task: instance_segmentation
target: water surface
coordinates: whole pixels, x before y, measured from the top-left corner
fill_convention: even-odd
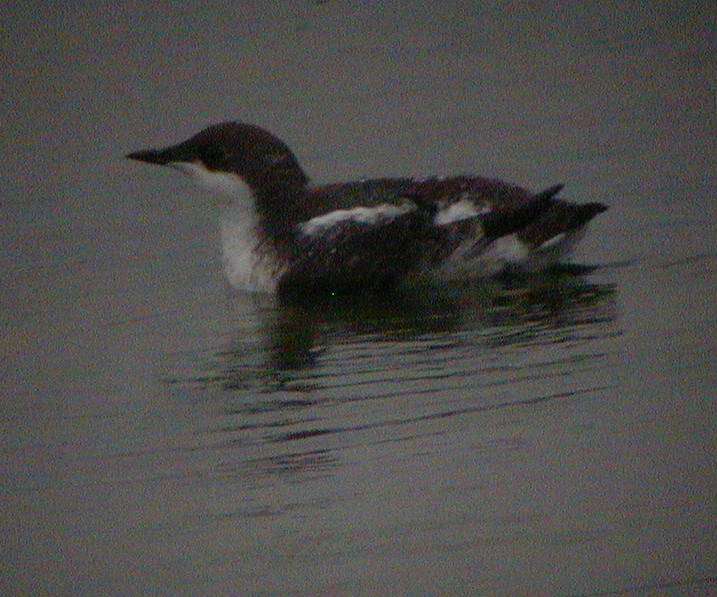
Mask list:
[[[355,594],[711,594],[717,574],[715,452],[717,229],[715,223],[714,47],[707,30],[715,9],[698,3],[623,8],[622,4],[529,9],[458,2],[443,11],[398,2],[392,11],[342,1],[285,5],[271,13],[247,6],[195,7],[183,14],[103,3],[47,5],[41,19],[17,4],[4,13],[5,95],[0,240],[1,529],[0,588],[3,594]],[[317,182],[366,176],[447,174],[472,171],[540,188],[565,180],[565,195],[579,201],[604,201],[612,208],[596,219],[573,261],[599,266],[591,272],[413,287],[382,295],[310,297],[298,303],[231,290],[221,272],[215,219],[207,198],[170,173],[134,167],[120,157],[138,146],[179,140],[208,123],[229,118],[253,121],[285,137]]]

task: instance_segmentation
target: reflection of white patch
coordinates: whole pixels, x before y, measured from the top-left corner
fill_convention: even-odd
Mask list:
[[[359,207],[348,210],[335,210],[324,215],[315,217],[299,225],[299,229],[306,235],[314,235],[319,234],[336,225],[341,222],[350,221],[367,224],[372,224],[381,221],[390,220],[396,217],[410,212],[416,208],[415,204],[411,202],[405,202],[399,205],[384,204],[374,207]]]
[[[435,217],[434,222],[437,225],[443,225],[470,218],[491,210],[486,207],[479,210],[476,206],[475,202],[467,199],[462,199],[439,210]]]

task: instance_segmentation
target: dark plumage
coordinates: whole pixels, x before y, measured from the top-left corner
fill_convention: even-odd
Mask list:
[[[279,288],[300,287],[363,287],[394,283],[412,272],[428,269],[460,269],[466,262],[480,268],[477,260],[495,240],[513,234],[530,250],[540,252],[542,244],[583,229],[589,220],[607,207],[598,203],[579,205],[555,198],[563,186],[558,185],[536,194],[518,186],[498,180],[471,176],[417,180],[406,178],[372,180],[312,187],[291,150],[279,139],[258,127],[242,123],[229,122],[210,127],[184,142],[160,150],[145,150],[128,154],[129,158],[160,165],[191,165],[192,173],[208,179],[217,174],[236,175],[250,187],[256,207],[258,241],[252,249],[272,256],[276,284]]]

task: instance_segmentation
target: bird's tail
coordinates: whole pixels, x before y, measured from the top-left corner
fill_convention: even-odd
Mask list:
[[[543,213],[553,207],[556,195],[562,190],[563,185],[559,184],[538,193],[533,197],[516,208],[508,210],[493,210],[481,216],[481,224],[484,230],[485,238],[489,241],[517,232],[535,220]]]
[[[554,207],[557,201],[555,197],[562,190],[563,185],[559,184],[538,193],[517,207],[509,209],[496,209],[479,216],[482,234],[475,242],[467,254],[472,257],[479,255],[498,238],[519,232]]]
[[[574,208],[573,226],[576,228],[583,226],[597,215],[607,210],[608,206],[602,203],[596,202],[589,203],[575,205]]]

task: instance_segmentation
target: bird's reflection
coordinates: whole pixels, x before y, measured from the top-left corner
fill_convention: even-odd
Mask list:
[[[356,342],[369,345],[373,342],[406,342],[427,337],[446,336],[468,330],[488,330],[483,339],[485,344],[492,346],[512,343],[534,332],[537,325],[541,330],[614,320],[615,314],[615,284],[591,282],[573,272],[556,271],[548,275],[530,276],[513,274],[488,281],[444,284],[421,283],[381,293],[366,293],[357,295],[327,294],[277,298],[276,309],[268,313],[263,357],[260,366],[246,367],[247,353],[244,335],[239,335],[230,349],[223,354],[223,371],[217,379],[227,390],[256,386],[256,381],[267,385],[264,389],[272,391],[296,382],[301,372],[308,373],[315,368],[329,349]],[[296,389],[310,389],[310,375]]]
[[[593,362],[582,366],[583,373],[604,366],[608,340],[615,335],[615,285],[556,272],[550,275],[505,277],[488,281],[445,284],[420,284],[383,293],[352,295],[329,294],[277,298],[274,304],[261,307],[258,326],[237,332],[228,350],[216,355],[212,373],[193,378],[207,387],[217,418],[209,433],[225,449],[216,465],[217,474],[260,484],[279,478],[300,482],[329,474],[341,461],[339,454],[381,430],[381,443],[434,432],[430,422],[434,419],[531,404],[558,396],[571,396],[601,390],[602,374],[587,373],[582,383],[567,382],[567,376],[589,355]],[[525,355],[539,355],[544,346],[553,346],[549,363],[532,362]],[[556,381],[546,395],[538,380],[552,377]],[[444,397],[457,392],[464,398],[446,401]]]
[[[311,295],[303,297],[280,298],[274,326],[271,332],[270,365],[278,371],[311,368],[329,343],[333,341],[340,342],[349,338],[408,339],[426,334],[450,331],[459,325],[461,317],[458,298],[440,288],[424,286],[419,288],[392,289],[384,293],[373,292],[356,295],[332,294]]]

